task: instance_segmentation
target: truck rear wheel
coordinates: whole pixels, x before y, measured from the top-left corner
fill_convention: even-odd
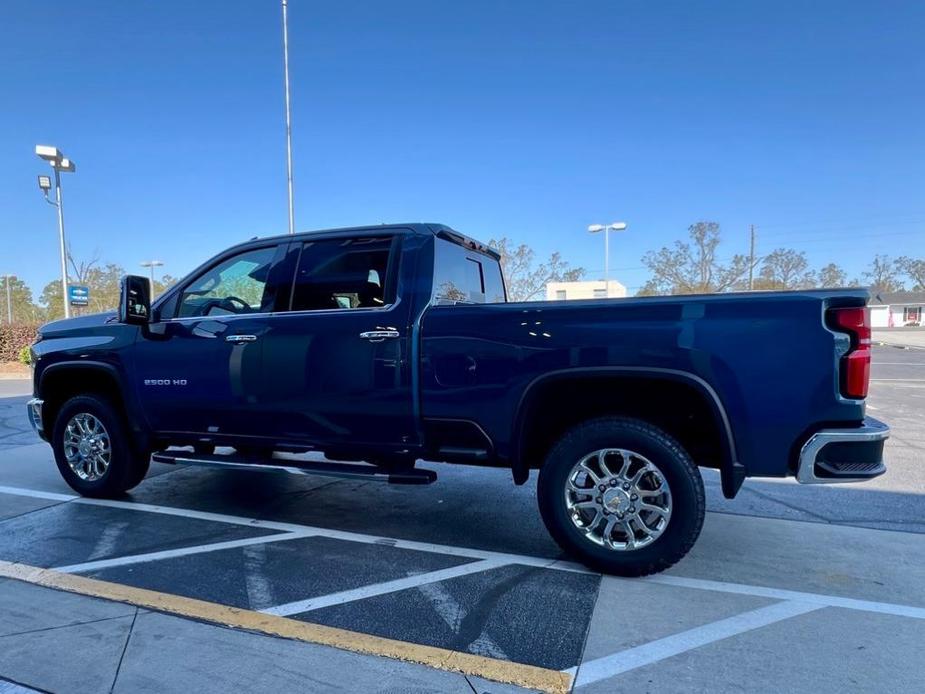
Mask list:
[[[55,421],[52,445],[57,466],[66,483],[81,495],[93,497],[116,497],[138,484],[147,472],[146,461],[136,454],[132,445],[127,426],[110,402],[96,395],[80,395],[67,400],[59,411]]]
[[[683,448],[663,430],[642,421],[616,417],[605,417],[584,422],[569,430],[551,449],[540,472],[538,484],[538,501],[542,518],[552,536],[563,549],[594,569],[623,576],[641,576],[661,571],[675,564],[690,550],[700,533],[704,519],[705,505],[703,482],[696,466]]]

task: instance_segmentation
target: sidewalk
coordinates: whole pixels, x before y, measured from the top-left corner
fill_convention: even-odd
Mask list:
[[[0,670],[4,677],[27,687],[59,693],[133,692],[222,693],[233,691],[262,692],[346,691],[445,692],[460,694],[522,692],[527,690],[405,662],[237,630],[7,579],[0,581]],[[7,684],[0,680],[0,692],[18,690]]]
[[[908,348],[925,349],[925,328],[894,328],[890,329],[874,329],[872,332],[872,339],[873,343]]]

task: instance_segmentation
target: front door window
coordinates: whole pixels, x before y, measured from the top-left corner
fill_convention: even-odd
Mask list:
[[[209,317],[257,313],[270,310],[274,300],[272,288],[268,283],[269,273],[276,250],[274,246],[246,251],[227,259],[205,273],[185,288],[181,295],[177,317]]]

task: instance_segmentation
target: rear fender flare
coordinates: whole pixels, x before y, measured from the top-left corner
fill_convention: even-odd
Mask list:
[[[529,463],[522,454],[524,447],[524,432],[533,394],[537,392],[539,386],[553,381],[575,377],[603,376],[617,376],[635,378],[652,378],[685,383],[701,393],[710,405],[711,413],[719,427],[722,436],[720,469],[723,492],[726,498],[734,498],[746,476],[746,468],[738,461],[733,433],[724,405],[713,387],[701,377],[686,371],[666,368],[625,366],[627,367],[581,367],[558,370],[541,375],[529,383],[522,394],[517,407],[512,434],[512,471],[515,483],[523,484],[529,476]]]

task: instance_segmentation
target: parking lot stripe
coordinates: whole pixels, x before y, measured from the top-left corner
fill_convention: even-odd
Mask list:
[[[628,580],[652,582],[667,585],[719,592],[740,594],[786,601],[797,601],[827,607],[834,607],[921,619],[925,619],[925,608],[911,606],[797,591],[693,578],[663,574]]]
[[[585,573],[594,573],[582,565],[566,561],[397,539],[305,525],[260,520],[173,507],[72,496],[17,487],[0,486],[0,493],[66,501],[83,504],[104,506],[134,511],[157,513],[278,530],[282,532],[302,533],[336,539],[376,544],[388,541],[388,546],[478,559],[495,559],[514,564]],[[742,594],[787,601],[794,600],[834,607],[925,619],[925,608],[821,594],[661,574],[642,578],[627,579],[635,581],[646,581],[718,592]]]
[[[792,601],[787,601],[766,606],[688,630],[587,662],[565,672],[576,675],[575,684],[577,688],[615,676],[721,640],[816,610],[823,609],[823,605]]]
[[[0,493],[4,493],[19,496],[24,496],[43,499],[61,501],[71,501],[80,498],[75,495],[64,494],[7,486],[0,485]]]
[[[263,613],[281,616],[287,616],[382,595],[492,569],[507,565],[509,562],[497,559],[488,559],[475,562],[362,587],[284,604],[260,610]]]
[[[465,674],[555,694],[564,694],[571,690],[572,676],[568,673],[479,655],[395,640],[209,602],[89,578],[0,560],[0,578],[8,578],[50,588],[132,605],[187,618],[282,638],[329,646],[344,650],[422,664],[437,669]]]
[[[560,559],[545,558],[393,538],[298,524],[254,519],[238,516],[198,511],[189,509],[113,500],[88,498],[54,494],[53,498],[80,504],[162,514],[276,530],[283,532],[301,532],[335,539],[372,544],[387,542],[391,547],[476,559],[494,559],[529,566],[584,573],[595,573],[580,564]],[[39,498],[50,498],[47,492],[22,488],[0,486],[0,492]]]
[[[54,567],[54,570],[66,573],[76,573],[93,571],[113,567],[148,562],[216,551],[264,544],[301,538],[310,537],[310,533],[301,533],[292,532],[268,535],[172,549],[86,562],[85,563]]]

